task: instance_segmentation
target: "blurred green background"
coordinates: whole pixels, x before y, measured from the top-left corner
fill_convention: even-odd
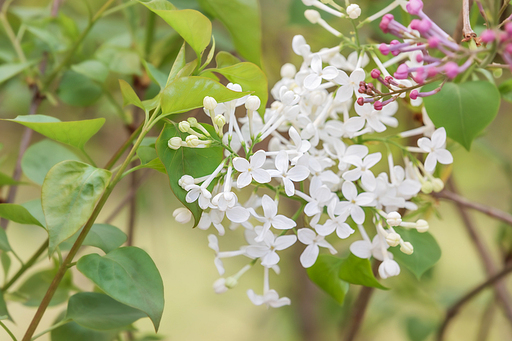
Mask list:
[[[352,285],[344,306],[340,306],[311,283],[299,263],[300,247],[282,252],[281,275],[271,274],[271,284],[280,294],[291,298],[293,305],[278,309],[253,306],[245,293],[251,287],[258,293],[262,290],[262,269],[256,266],[244,276],[237,287],[220,296],[213,293],[212,284],[218,277],[213,261],[214,253],[207,246],[207,236],[210,232],[175,223],[171,212],[180,205],[169,190],[167,176],[153,171],[138,193],[135,244],[149,252],[164,279],[166,305],[159,333],[167,340],[206,340],[217,341],[254,340],[283,341],[340,340],[351,314],[351,307],[360,288]],[[358,340],[401,341],[432,340],[447,307],[486,278],[483,266],[453,204],[444,202],[435,202],[439,217],[431,213],[428,218],[431,229],[443,252],[440,262],[419,281],[404,268],[398,277],[382,281],[389,291],[376,291],[372,297]],[[461,193],[469,199],[507,211],[512,207],[512,179],[507,170],[512,161],[511,106],[504,102],[496,119],[488,128],[485,135],[476,140],[470,153],[457,145],[450,145],[454,157],[453,174]],[[305,21],[302,14],[305,9],[300,0],[261,0],[264,70],[271,86],[278,80],[281,65],[288,61],[298,66],[301,61],[291,50],[291,39],[296,34],[303,34],[314,51],[339,44],[337,38]],[[68,105],[59,100],[55,105],[46,100],[37,112],[70,121],[105,116],[107,121],[101,132],[92,139],[87,148],[99,165],[104,164],[127,136],[115,108],[104,95],[87,108]],[[488,340],[512,340],[512,327],[508,324],[495,300],[492,290],[487,289],[463,309],[450,326],[447,340],[475,340],[483,328],[489,328]],[[512,244],[512,226],[505,226],[477,212],[469,212],[484,242],[491,251],[498,268],[503,263],[504,253]],[[113,38],[123,40],[129,33],[126,14],[117,13],[99,21],[90,33],[80,53],[84,56],[93,55],[100,44]],[[19,77],[0,85],[0,118],[10,118],[28,113],[30,93],[23,79]],[[44,239],[46,234],[43,229],[11,223],[7,232],[10,242],[24,260],[28,258]],[[23,127],[3,121],[0,125],[0,141],[3,145],[1,171],[11,174]],[[450,34],[455,28],[461,1],[426,0],[424,10]],[[23,333],[36,310],[13,302],[8,308],[17,324],[5,322],[18,336]],[[83,1],[63,1],[60,10],[74,20],[83,30],[86,9]],[[106,219],[128,192],[128,182],[124,181],[115,191],[98,220]],[[170,28],[158,19],[155,49],[166,50],[166,43],[172,40]],[[235,250],[244,242],[241,229],[221,239],[221,250]],[[218,22],[214,22],[218,50],[232,50],[233,46],[227,33]],[[392,1],[358,1],[364,19]],[[21,187],[15,202],[22,203],[38,197],[40,188],[34,185]],[[127,74],[111,74],[106,84],[116,101],[122,103],[116,78],[132,79]],[[393,39],[376,32],[377,22],[362,33],[362,38],[376,42],[380,39]],[[13,5],[28,10],[35,7],[47,8],[49,1],[15,1]],[[62,305],[48,309],[41,326],[48,326],[66,306]],[[245,259],[227,259],[225,263],[228,275],[247,264]],[[337,30],[348,33],[350,29],[348,23],[323,15]],[[126,207],[112,224],[126,231],[128,216]],[[78,271],[74,271],[76,283],[84,291],[93,287]],[[342,255],[348,253],[348,245],[356,236],[335,245]],[[147,318],[134,324],[141,330],[151,332],[152,326]],[[182,0],[175,3],[181,8],[199,8],[193,0]],[[143,6],[135,5],[136,11],[143,23],[147,11]],[[411,112],[398,113],[401,123],[411,121]],[[172,61],[172,50],[162,63],[164,70]],[[90,1],[92,8],[98,8],[102,1]],[[0,48],[8,45],[3,35],[0,39]],[[509,72],[505,71],[499,82],[509,78]],[[34,134],[33,143],[42,139],[41,135]],[[8,340],[1,329],[0,340]],[[38,268],[49,266],[43,261]],[[50,340],[46,335],[39,340]],[[85,249],[80,254],[92,251]]]

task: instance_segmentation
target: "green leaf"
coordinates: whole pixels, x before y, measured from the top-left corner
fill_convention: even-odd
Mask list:
[[[199,58],[206,47],[209,45],[212,32],[212,26],[208,18],[198,11],[189,9],[179,10],[160,9],[160,6],[155,6],[153,2],[140,2],[159,16],[166,22],[189,44],[196,53]]]
[[[400,265],[405,267],[411,271],[418,279],[440,259],[441,255],[441,250],[433,236],[429,232],[421,233],[414,229],[409,230],[401,227],[395,227],[396,232],[406,241],[410,242],[414,248],[413,254],[407,255],[399,250],[399,247],[388,248],[389,250],[394,256],[394,258]]]
[[[120,302],[134,308],[142,311],[151,319],[156,330],[158,330],[159,325],[163,311],[164,305],[163,283],[157,268],[149,255],[144,251],[136,247],[124,247],[115,250],[102,257],[96,254],[87,255],[81,258],[77,264],[77,269],[90,279],[102,290],[108,295]]]
[[[9,313],[7,307],[4,296],[4,294],[1,290],[0,293],[0,316],[7,316],[7,319],[13,321],[12,318]],[[5,319],[4,317],[3,319]]]
[[[148,168],[153,169],[164,174],[166,174],[167,173],[165,168],[160,159],[158,158],[156,158],[142,165],[141,165],[137,167],[144,168]]]
[[[126,75],[142,75],[141,70],[141,60],[138,53],[129,47],[115,46],[105,44],[100,48],[96,54],[96,58],[102,62],[108,67],[110,71]]]
[[[151,1],[145,0],[139,0],[139,2],[143,4],[150,9],[155,10],[175,10],[176,8],[174,5],[167,0],[149,0]]]
[[[63,161],[54,166],[48,173],[42,187],[42,205],[46,220],[49,237],[49,254],[51,255],[59,244],[73,235],[85,224],[91,215],[97,202],[108,184],[111,177],[111,171],[96,168],[84,163],[75,161]]]
[[[74,106],[84,107],[92,105],[95,102],[102,96],[103,91],[102,87],[86,76],[80,73],[73,71],[66,71],[63,76],[57,90],[57,94],[64,103]]]
[[[240,59],[227,52],[223,51],[220,51],[216,56],[215,61],[216,59],[216,67],[219,68],[223,68],[231,66],[240,63]]]
[[[101,62],[97,60],[87,60],[72,66],[71,67],[72,70],[89,78],[100,83],[104,83],[108,75],[109,71],[106,65]]]
[[[39,306],[57,272],[57,268],[53,269],[45,270],[36,273],[29,277],[19,288],[16,293],[19,296],[23,298],[23,304],[27,306],[35,307]],[[54,306],[64,303],[68,300],[69,292],[73,287],[72,278],[72,271],[67,271],[57,289],[49,305]]]
[[[437,127],[445,127],[448,136],[469,150],[472,142],[496,117],[500,104],[500,94],[496,86],[486,81],[472,81],[459,84],[451,83],[446,83],[438,94],[426,97],[423,99],[429,116]],[[433,89],[439,84],[430,84],[422,88],[422,91],[428,91]]]
[[[0,83],[1,83],[13,77],[21,72],[30,66],[33,63],[29,63],[28,62],[24,63],[12,63],[0,65]]]
[[[20,205],[14,204],[0,204],[0,217],[4,218],[11,221],[21,224],[33,225],[37,225],[43,227],[44,227],[35,217],[31,215],[29,211],[24,207]]]
[[[116,227],[108,224],[94,224],[87,235],[82,244],[83,245],[96,247],[107,253],[108,253],[118,248],[126,242],[127,238],[126,234]],[[71,237],[61,244],[61,249],[70,249],[84,228],[81,228]]]
[[[388,289],[380,284],[373,274],[372,268],[369,260],[367,259],[360,258],[350,253],[349,258],[344,259],[340,267],[339,278],[349,283],[382,289]]]
[[[86,328],[81,326],[75,322],[71,321],[51,331],[51,341],[110,341],[114,340],[116,336],[119,332],[118,330],[112,331],[98,331]]]
[[[185,52],[186,45],[187,44],[183,43],[175,60],[172,67],[166,82],[166,86],[170,84],[173,80],[174,81],[180,71],[185,67],[186,63]]]
[[[173,137],[178,136],[184,139],[189,134],[180,132],[177,125],[166,124],[163,129],[159,138],[156,144],[156,148],[159,158],[165,167],[168,175],[171,189],[180,202],[192,212],[195,221],[194,227],[198,224],[202,211],[197,202],[187,203],[185,199],[187,193],[178,183],[179,179],[184,175],[189,175],[196,178],[211,174],[218,166],[222,162],[223,156],[223,148],[219,146],[206,148],[192,148],[182,147],[177,150],[174,150],[168,147],[168,140]],[[202,124],[212,136],[216,136],[213,126]],[[210,192],[213,187],[214,182],[209,187]]]
[[[323,290],[333,298],[340,304],[343,304],[347,292],[349,288],[349,284],[339,278],[340,269],[343,259],[330,255],[321,254],[318,257],[314,265],[307,269],[307,273],[310,279]]]
[[[225,102],[242,97],[250,93],[248,92],[236,92],[228,89],[221,84],[211,79],[203,77],[190,76],[177,79],[168,85],[163,91],[161,100],[162,110],[164,116],[171,114],[184,112],[198,108],[203,107],[203,103],[204,97],[209,96],[215,98],[218,103]]]
[[[2,228],[0,228],[0,250],[2,250],[6,252],[12,251],[12,249],[9,243],[5,230]]]
[[[147,74],[153,82],[154,82],[159,85],[161,89],[165,88],[167,80],[167,76],[157,68],[153,65],[144,60],[142,62],[145,68]]]
[[[72,296],[69,300],[66,317],[71,319],[80,325],[87,328],[95,330],[109,330],[123,327],[129,325],[137,320],[146,316],[146,314],[139,310],[126,305],[119,302],[107,295],[99,293],[87,292],[82,292]]]
[[[22,206],[28,210],[31,215],[39,221],[42,226],[46,226],[46,223],[43,210],[42,208],[41,199],[35,199],[21,204],[21,207]]]
[[[201,6],[221,21],[231,34],[235,47],[243,58],[261,67],[261,25],[259,4],[257,0],[198,0]]]
[[[11,265],[11,259],[8,253],[6,252],[1,252],[0,255],[0,259],[2,266],[4,277],[5,278],[7,278]],[[0,316],[3,315],[3,314],[0,310]]]
[[[508,79],[510,80],[505,81],[499,85],[498,89],[503,99],[509,102],[512,102],[512,79]]]
[[[158,157],[156,151],[155,147],[142,146],[137,149],[137,155],[139,158],[141,162],[141,164],[145,165],[146,164]]]
[[[262,102],[258,111],[262,117],[265,111],[265,106],[268,99],[267,79],[264,73],[257,65],[247,62],[243,63],[239,63],[222,69],[208,69],[207,72],[216,72],[221,74],[227,78],[232,83],[240,84],[243,91],[252,91],[254,95],[259,97]]]
[[[142,109],[143,110],[145,110],[145,108],[141,101],[135,92],[129,84],[125,81],[121,79],[119,79],[119,83],[121,90],[123,98],[123,105],[127,106],[125,105],[131,104],[136,106]]]
[[[425,321],[425,319],[413,316],[406,319],[406,327],[407,335],[410,341],[422,341],[426,340],[431,333],[436,329],[437,325],[431,321]]]
[[[105,118],[100,118],[87,120],[62,122],[59,120],[50,116],[40,115],[21,115],[13,119],[5,119],[8,121],[16,122],[30,128],[39,133],[51,139],[77,148],[83,150],[85,145],[90,138],[98,132],[105,122]]]
[[[27,149],[22,158],[21,165],[24,175],[32,181],[42,186],[45,177],[49,170],[56,164],[63,161],[70,160],[78,161],[80,158],[68,149],[60,144],[50,140],[45,139],[32,145]]]
[[[19,185],[24,183],[14,180],[13,178],[6,174],[0,172],[0,186],[9,185]]]

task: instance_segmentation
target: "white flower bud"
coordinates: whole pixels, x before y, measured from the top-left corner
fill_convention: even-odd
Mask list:
[[[225,282],[226,282],[224,278],[220,278],[214,282],[213,285],[213,286],[215,293],[220,294],[221,294],[227,291],[228,289],[228,287],[226,287]]]
[[[412,244],[409,242],[405,242],[401,243],[400,251],[408,255],[410,255],[414,252]]]
[[[426,194],[430,194],[433,190],[433,184],[431,182],[427,181],[422,184],[421,191]]]
[[[174,137],[170,139],[169,138],[168,145],[169,148],[177,150],[178,149],[181,147],[182,141],[180,137]]]
[[[388,213],[387,218],[387,220],[386,220],[389,225],[395,227],[393,226],[398,226],[400,225],[402,221],[401,216],[398,212],[395,211],[393,212]]]
[[[297,71],[295,65],[294,65],[290,63],[286,63],[281,67],[280,74],[282,78],[287,78],[291,79],[295,77]]]
[[[173,211],[173,216],[178,223],[184,224],[188,223],[191,219],[192,217],[192,213],[186,208],[181,207]]]
[[[188,119],[187,117],[187,121],[191,124],[189,125],[193,127],[199,124],[198,123],[198,122],[196,118],[194,117],[190,117]]]
[[[318,0],[302,0],[303,4],[307,6],[311,6]]]
[[[180,131],[184,133],[189,131],[191,127],[190,123],[187,121],[181,121],[178,126]]]
[[[433,190],[434,192],[438,192],[442,191],[444,187],[444,183],[441,179],[437,178],[436,177],[433,181]]]
[[[196,184],[195,183],[194,179],[192,176],[188,175],[183,175],[179,180],[178,182],[179,186],[183,188],[184,189],[188,186]]]
[[[246,101],[245,106],[247,110],[251,110],[254,111],[258,110],[261,104],[261,100],[256,96],[249,96]]]
[[[187,136],[185,141],[188,147],[193,147],[191,148],[197,147],[200,143],[200,141],[198,137],[194,135],[190,135],[188,136]]]
[[[220,128],[221,128],[226,124],[226,120],[224,116],[222,115],[216,115],[213,121],[214,124]]]
[[[233,288],[234,287],[238,284],[238,280],[234,277],[228,277],[225,282],[226,287],[229,289]]]
[[[348,15],[351,19],[356,19],[361,15],[361,11],[360,7],[356,4],[350,4],[346,9],[346,11]]]
[[[214,110],[217,106],[217,102],[213,97],[207,96],[206,96],[203,101],[203,107],[207,110]]]
[[[390,232],[386,237],[386,240],[389,246],[393,247],[398,245],[400,243],[401,239],[400,235],[394,232]]]
[[[422,219],[419,219],[416,223],[416,228],[418,232],[423,233],[425,232],[429,229],[429,225],[427,221]]]
[[[318,22],[321,18],[321,16],[319,12],[315,10],[306,10],[304,13],[305,16],[307,20],[314,24],[318,23]]]

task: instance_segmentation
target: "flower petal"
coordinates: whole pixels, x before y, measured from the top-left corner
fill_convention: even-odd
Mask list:
[[[352,243],[350,247],[350,251],[356,256],[360,258],[364,258],[368,259],[370,258],[372,254],[371,250],[372,246],[370,242],[364,240],[360,240]]]
[[[262,169],[253,169],[251,173],[252,173],[252,177],[256,182],[261,183],[267,183],[271,181],[271,175],[266,170]]]
[[[277,229],[289,229],[295,227],[296,225],[295,221],[289,218],[282,215],[278,215],[272,218],[272,226]]]
[[[239,157],[235,157],[237,158],[233,159],[233,165],[236,170],[240,172],[244,172],[248,170],[250,166],[249,161],[246,160],[246,159]]]
[[[316,262],[319,252],[319,248],[316,244],[312,244],[307,246],[303,252],[300,257],[300,261],[302,265],[304,268],[308,268],[312,266]]]
[[[306,245],[312,244],[316,236],[315,232],[312,230],[308,228],[303,228],[298,230],[298,238],[300,242]]]
[[[250,164],[252,169],[254,170],[254,168],[261,168],[265,162],[266,158],[266,155],[264,151],[263,150],[259,150],[250,157]]]
[[[243,188],[247,186],[252,182],[252,178],[251,174],[247,171],[241,173],[240,174],[237,179],[236,184],[237,184],[237,188]]]

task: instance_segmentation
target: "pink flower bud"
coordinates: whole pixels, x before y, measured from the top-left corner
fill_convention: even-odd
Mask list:
[[[379,51],[384,55],[388,55],[390,51],[389,46],[386,44],[383,43],[379,45]]]
[[[512,22],[509,22],[505,24],[505,30],[509,36],[512,36]]]
[[[444,70],[447,76],[451,79],[455,78],[459,73],[458,66],[456,62],[450,61],[451,62],[447,62],[444,67]]]
[[[423,61],[423,54],[417,54],[416,56],[416,60],[418,63],[422,63]]]
[[[374,105],[374,109],[376,110],[380,110],[378,111],[382,110],[383,106],[382,102],[380,101],[375,101]]]
[[[512,54],[512,43],[510,43],[506,45],[505,50],[507,53]]]
[[[398,70],[394,73],[394,77],[397,79],[406,79],[408,76],[408,68],[406,64],[402,64],[396,69]]]
[[[430,48],[437,48],[439,44],[439,38],[433,36],[428,39],[428,44]]]
[[[419,31],[423,35],[429,31],[432,26],[432,22],[430,20],[426,19],[421,20],[417,19],[415,19],[411,21],[410,27],[415,30]]]
[[[430,78],[435,77],[438,73],[438,69],[434,67],[430,67],[432,68],[429,68],[427,72],[427,76]]]
[[[412,90],[410,93],[409,97],[411,97],[409,98],[413,100],[417,99],[418,95],[418,91],[416,90]]]
[[[388,27],[391,21],[395,19],[394,18],[393,15],[389,14],[385,14],[387,15],[384,15],[379,26],[384,33],[388,33],[389,32],[389,28]]]
[[[417,15],[422,11],[423,5],[422,1],[420,0],[411,0],[407,3],[406,8],[407,12],[413,15]]]
[[[371,72],[371,76],[373,79],[377,79],[381,74],[381,72],[377,69],[373,69]]]
[[[393,46],[399,45],[401,44],[398,40],[394,40],[390,42],[390,49]],[[396,55],[400,54],[400,50],[399,49],[395,49],[391,51],[391,52],[393,56],[398,56]]]
[[[494,31],[489,29],[485,29],[487,30],[484,30],[480,37],[482,41],[482,42],[487,43],[491,42],[495,40],[496,36]]]
[[[363,97],[359,97],[357,100],[357,104],[361,106],[364,104],[364,99]]]

